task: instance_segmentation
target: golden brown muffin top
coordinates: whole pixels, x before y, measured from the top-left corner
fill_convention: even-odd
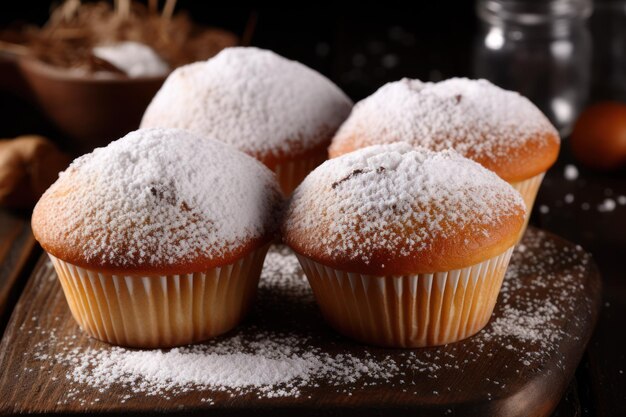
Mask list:
[[[35,236],[45,250],[60,259],[89,269],[130,274],[178,274],[203,271],[230,263],[269,241],[274,233],[276,212],[281,200],[279,188],[273,174],[259,162],[228,145],[177,129],[145,129],[129,133],[123,138],[75,160],[42,197],[34,209],[32,225]]]
[[[350,113],[352,102],[339,88],[324,76],[298,62],[287,59],[270,51],[251,47],[226,48],[210,60],[181,67],[172,72],[145,112],[141,127],[178,127],[228,143],[271,166],[293,159],[321,146],[327,146],[337,129]]]
[[[515,244],[524,222],[525,205],[518,192],[492,172],[451,150],[438,152],[413,147],[405,142],[370,147],[327,161],[311,173],[295,191],[287,208],[282,227],[284,241],[295,251],[318,262],[344,271],[378,275],[391,275],[442,272],[470,266],[498,255]]]
[[[331,158],[371,145],[402,141],[436,151],[453,149],[496,173],[503,179],[510,182],[522,181],[544,172],[555,162],[559,152],[560,140],[558,133],[541,111],[527,99],[515,92],[504,90],[485,80],[472,80],[460,78],[454,78],[437,83],[423,82],[417,80],[406,79],[386,84],[369,97],[356,104],[350,116],[341,127],[333,140],[329,152]]]

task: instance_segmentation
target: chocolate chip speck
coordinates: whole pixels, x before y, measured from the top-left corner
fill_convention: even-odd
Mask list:
[[[334,189],[342,183],[364,172],[362,169],[357,169],[353,171],[349,174],[349,175],[333,183],[332,182],[331,188]]]

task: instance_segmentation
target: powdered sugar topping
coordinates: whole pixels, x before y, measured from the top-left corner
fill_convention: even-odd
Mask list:
[[[92,52],[95,56],[108,62],[125,73],[130,77],[139,77],[162,76],[166,75],[170,70],[169,66],[153,49],[146,45],[138,42],[127,41],[112,44],[100,45],[93,48]]]
[[[214,140],[199,137],[179,129],[145,129],[129,133],[123,138],[75,160],[43,196],[35,210],[34,221],[36,235],[46,241],[57,240],[63,247],[76,249],[86,260],[117,267],[134,267],[142,265],[167,266],[183,261],[192,261],[201,254],[218,257],[252,239],[263,237],[272,225],[275,208],[280,200],[278,186],[272,173],[255,160],[229,146]]]
[[[525,209],[520,195],[493,173],[453,151],[434,152],[415,148],[405,143],[369,147],[325,162],[308,176],[295,192],[287,212],[284,228],[286,239],[292,246],[292,236],[298,236],[296,244],[300,252],[346,257],[368,263],[373,252],[383,250],[404,256],[429,249],[434,241],[442,239],[454,239],[460,230],[471,230],[473,235],[489,235],[491,230],[502,222],[502,216],[523,216]]]
[[[351,115],[342,126],[333,141],[331,151],[339,152],[348,140],[357,148],[378,144],[405,141],[434,150],[454,149],[463,155],[479,161],[514,160],[517,153],[531,142],[545,143],[550,135],[558,138],[557,132],[540,110],[527,99],[515,92],[504,90],[485,80],[473,80],[461,78],[453,78],[437,83],[406,79],[386,84],[369,97],[356,104]]]
[[[279,157],[286,153],[305,151],[322,144],[329,139],[349,113],[352,103],[338,87],[317,72],[297,62],[286,59],[272,52],[250,47],[246,48],[239,47],[225,49],[210,60],[181,67],[172,73],[147,109],[142,121],[142,127],[180,127],[202,135],[219,139],[261,159],[271,156]]]

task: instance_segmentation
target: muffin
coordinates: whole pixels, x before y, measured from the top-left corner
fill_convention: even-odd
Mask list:
[[[471,336],[485,326],[491,316],[512,251],[524,223],[525,209],[524,201],[512,187],[492,172],[451,150],[435,152],[401,143],[369,147],[325,162],[310,174],[295,191],[286,209],[282,227],[283,238],[296,254],[307,276],[323,316],[340,333],[366,343],[391,347],[420,347],[446,344]]]
[[[272,172],[252,158],[221,142],[197,136],[179,129],[146,129],[133,132],[105,147],[76,159],[41,198],[34,209],[32,227],[35,236],[52,261],[74,318],[90,336],[113,344],[141,348],[169,347],[203,340],[228,331],[241,320],[253,300],[266,251],[277,231],[276,210],[281,200],[279,187]]]
[[[556,161],[560,146],[560,139],[558,133],[541,111],[527,99],[517,93],[504,90],[485,80],[474,80],[454,78],[436,83],[405,79],[384,85],[376,92],[356,105],[351,115],[341,127],[332,141],[329,152],[331,158],[371,145],[405,141],[413,145],[439,151],[451,148],[493,171],[522,194],[527,207],[526,226],[539,188],[546,170]]]
[[[226,48],[210,60],[181,67],[171,74],[146,110],[141,127],[175,127],[182,128],[203,136],[218,138],[263,162],[268,167],[275,172],[285,194],[290,194],[293,190],[310,171],[326,159],[328,145],[336,130],[350,113],[352,103],[342,91],[329,80],[313,70],[297,62],[286,59],[272,52],[251,47]]]

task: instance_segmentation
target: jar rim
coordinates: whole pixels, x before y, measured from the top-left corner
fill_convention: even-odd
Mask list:
[[[480,0],[476,2],[476,11],[480,19],[491,24],[499,24],[507,22],[525,25],[538,25],[552,23],[564,20],[583,20],[588,18],[591,14],[593,10],[593,4],[591,0],[552,0],[544,1],[522,0]]]

